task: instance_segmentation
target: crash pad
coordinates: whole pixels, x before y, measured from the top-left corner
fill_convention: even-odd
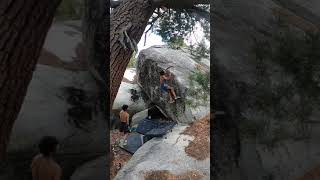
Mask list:
[[[160,137],[164,135],[173,128],[175,124],[171,123],[173,124],[168,124],[167,126],[160,128],[156,128],[151,130],[146,133],[146,135],[150,137],[150,136],[153,137]]]
[[[176,123],[172,121],[162,121],[155,119],[145,119],[140,122],[139,123],[137,127],[136,132],[146,135],[156,137],[162,136],[172,129],[173,127]]]
[[[130,133],[127,138],[127,144],[125,145],[120,145],[121,148],[132,154],[134,154],[137,150],[138,149],[143,145],[144,141],[144,135],[143,135],[136,133]]]

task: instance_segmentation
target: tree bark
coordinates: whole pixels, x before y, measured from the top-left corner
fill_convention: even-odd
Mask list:
[[[17,117],[26,94],[28,85],[30,81],[42,48],[46,35],[51,24],[57,7],[61,0],[1,0],[0,3],[0,83],[0,161],[4,160],[6,156],[6,150],[13,125]]]
[[[111,109],[116,96],[120,86],[124,73],[128,64],[133,53],[133,49],[125,49],[119,40],[123,34],[123,30],[127,30],[126,31],[131,40],[134,40],[137,44],[140,40],[142,35],[155,8],[152,4],[150,0],[125,0],[112,12],[111,17],[110,40],[110,53],[111,57],[110,68],[110,109]],[[131,27],[127,27],[130,23]]]

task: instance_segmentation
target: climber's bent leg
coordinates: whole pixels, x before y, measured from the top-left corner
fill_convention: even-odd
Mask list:
[[[171,87],[170,86],[170,91],[172,95],[175,100],[180,99],[180,97],[176,95],[176,94],[173,88]]]
[[[168,93],[169,93],[171,98],[173,99],[177,98],[176,97],[175,93],[172,87],[168,86]]]

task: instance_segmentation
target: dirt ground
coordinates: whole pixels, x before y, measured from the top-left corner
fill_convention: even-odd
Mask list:
[[[83,44],[79,43],[76,48],[75,50],[76,54],[76,57],[72,57],[74,61],[70,62],[65,62],[62,60],[57,56],[49,51],[45,49],[42,49],[38,62],[38,64],[46,65],[54,67],[61,68],[72,71],[83,71],[88,69],[87,66],[85,59],[86,55],[85,53]]]
[[[119,134],[121,133],[117,130],[114,130],[110,132],[110,143],[112,155],[112,161],[110,171],[110,179],[113,179],[117,174],[120,169],[129,161],[132,156],[131,154],[123,150],[119,147],[117,145],[118,141],[123,137],[123,134]]]
[[[154,171],[146,172],[145,179],[146,180],[201,180],[202,176],[202,175],[195,171],[188,171],[185,173],[177,175],[175,175],[166,170],[161,170],[163,171]]]
[[[209,157],[210,155],[209,143],[210,137],[210,115],[208,114],[203,118],[195,121],[187,128],[185,130],[182,134],[189,135],[194,137],[194,140],[191,142],[189,144],[185,149],[186,153],[192,157],[197,159],[198,160],[203,160]]]
[[[130,83],[131,84],[136,84],[137,82],[137,75],[134,75],[134,79],[132,81],[124,77],[123,76],[122,82]]]

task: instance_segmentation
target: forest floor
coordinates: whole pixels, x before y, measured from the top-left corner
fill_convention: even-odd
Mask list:
[[[119,140],[123,138],[123,134],[120,133],[119,130],[115,129],[117,130],[112,130],[110,133],[110,142],[112,157],[112,161],[110,171],[110,179],[113,179],[117,174],[120,169],[129,161],[132,156],[131,154],[127,152],[122,149],[117,145],[119,141]]]
[[[42,49],[38,62],[38,64],[47,65],[52,67],[61,68],[72,71],[83,71],[88,69],[87,66],[85,59],[85,53],[84,48],[82,43],[79,43],[76,48],[75,50],[76,54],[76,57],[73,57],[73,61],[71,62],[66,62],[59,58],[58,56],[51,52],[45,49]]]
[[[145,180],[198,180],[202,178],[203,176],[197,172],[195,171],[189,171],[185,173],[177,175],[175,175],[165,170],[161,170],[163,171],[154,171],[148,172],[145,176]]]
[[[204,117],[195,121],[188,127],[185,130],[182,134],[189,135],[194,137],[194,140],[190,142],[188,146],[185,148],[185,152],[192,157],[198,160],[203,160],[209,157],[210,155],[209,140],[210,142],[210,116],[209,114]]]

